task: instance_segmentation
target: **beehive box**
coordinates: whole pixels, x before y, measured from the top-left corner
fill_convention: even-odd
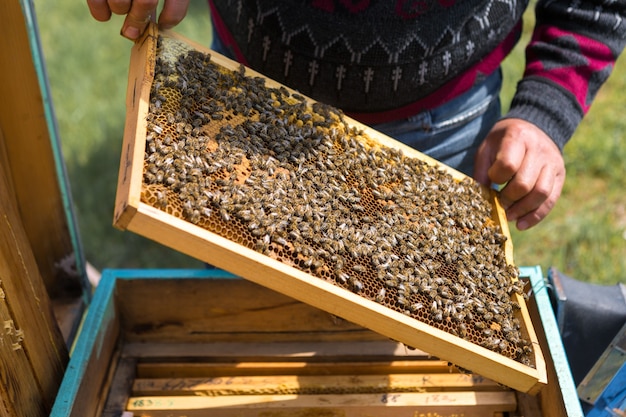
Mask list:
[[[317,103],[171,32],[159,34],[154,26],[132,51],[127,101],[128,110],[115,213],[115,226],[131,230],[175,249],[376,332],[518,390],[535,394],[546,382],[545,365],[513,261],[506,219],[493,191],[477,185],[470,178],[343,115],[331,107]]]
[[[578,417],[582,415],[559,337],[544,337],[543,328],[555,335],[556,324],[540,268],[521,268],[521,275],[536,291],[529,303],[529,313],[538,325],[540,345],[547,354],[548,384],[536,395],[521,393],[476,374],[462,373],[450,363],[406,347],[385,337],[279,293],[219,270],[105,270],[75,348],[52,413],[52,417],[139,416],[472,416]]]

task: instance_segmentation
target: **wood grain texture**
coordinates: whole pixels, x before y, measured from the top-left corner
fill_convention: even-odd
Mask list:
[[[143,37],[134,44],[131,55],[136,56],[150,56],[150,59],[132,59],[130,63],[126,101],[126,117],[124,131],[124,137],[119,170],[119,180],[116,195],[113,225],[118,228],[125,229],[133,217],[140,200],[143,166],[138,166],[134,161],[143,158],[145,144],[131,139],[143,132],[144,138],[147,126],[147,120],[141,115],[146,115],[148,111],[150,88],[154,75],[156,47],[156,29],[155,25],[149,25]]]
[[[68,354],[64,339],[54,319],[51,303],[30,246],[30,242],[25,231],[4,170],[0,170],[0,290],[2,296],[0,300],[3,310],[0,324],[3,334],[0,338],[2,351],[0,362],[0,372],[2,384],[0,389],[2,401],[10,406],[21,405],[7,413],[13,417],[46,415],[51,409],[68,360]]]
[[[451,391],[471,390],[475,391],[502,390],[495,382],[465,374],[423,373],[407,375],[400,374],[370,375],[328,375],[313,376],[291,375],[248,376],[191,378],[139,378],[134,381],[132,391],[134,396],[144,396],[169,395],[173,396],[192,395],[241,395],[293,393],[307,394],[314,393],[400,392]]]
[[[3,133],[11,177],[24,229],[47,290],[54,297],[67,291],[80,293],[81,287],[77,274],[61,274],[58,263],[74,254],[54,159],[50,132],[47,124],[43,98],[34,60],[23,10],[19,0],[0,1],[0,49],[4,58],[0,61],[0,105],[0,129]]]
[[[355,337],[354,332],[348,331],[334,337],[331,344],[327,343],[332,340],[320,341],[314,333],[303,331],[297,331],[300,335],[298,341],[282,341],[273,333],[263,333],[263,337],[260,341],[272,340],[271,346],[267,346],[260,352],[255,343],[246,340],[221,342],[216,340],[207,339],[205,343],[190,342],[186,343],[173,342],[170,338],[155,341],[137,342],[127,340],[123,347],[124,355],[150,360],[156,359],[165,361],[182,357],[201,360],[207,357],[217,357],[260,361],[269,358],[299,358],[303,359],[314,357],[321,361],[327,358],[341,358],[352,359],[358,357],[365,361],[393,357],[403,357],[415,359],[433,359],[431,355],[419,350],[408,348],[404,345],[386,338],[378,340],[369,340],[365,333],[359,333],[359,337]],[[243,333],[235,329],[233,340],[239,339],[236,333]],[[355,342],[358,342],[358,349],[355,351]],[[369,333],[376,334],[368,330],[364,331]]]
[[[118,284],[118,307],[124,319],[124,336],[127,341],[157,341],[166,338],[172,343],[197,342],[252,342],[271,339],[276,343],[292,341],[302,343],[333,340],[383,341],[388,339],[363,327],[297,301],[280,293],[242,279],[204,280],[121,280]]]
[[[22,329],[15,329],[15,320],[5,299],[6,294],[0,281],[0,325],[7,326],[1,328],[0,343],[0,416],[15,417],[34,416],[32,417],[46,416],[45,401],[42,395],[35,373],[19,339],[15,336],[15,332]]]
[[[369,374],[386,375],[395,373],[416,374],[439,372],[456,372],[446,362],[434,360],[430,361],[422,361],[402,360],[402,358],[391,358],[387,361],[372,361],[362,362],[354,359],[343,361],[338,358],[333,362],[319,362],[312,360],[283,362],[279,359],[274,361],[255,362],[247,361],[237,361],[229,363],[221,362],[188,363],[190,362],[141,363],[137,364],[137,376],[143,378],[151,378],[166,377],[171,378],[194,377],[208,377],[216,375],[229,376],[245,376],[298,375],[302,376],[329,375],[360,375]],[[259,350],[264,350],[263,346],[259,345]],[[353,347],[358,350],[358,343]]]
[[[113,291],[115,286],[115,281],[104,279],[100,281],[84,322],[80,335],[75,345],[71,360],[52,411],[52,415],[56,417],[99,417],[104,407],[120,354],[117,349],[120,342],[120,317],[116,311]]]
[[[264,395],[205,397],[201,396],[163,397],[133,397],[129,399],[128,410],[139,412],[144,416],[194,416],[209,415],[222,417],[235,416],[243,417],[264,415],[295,416],[302,415],[325,416],[354,416],[375,415],[381,417],[414,417],[417,409],[440,416],[462,415],[467,417],[474,416],[487,416],[497,412],[515,411],[516,407],[515,395],[511,392],[451,392],[441,393],[365,394],[337,395]]]

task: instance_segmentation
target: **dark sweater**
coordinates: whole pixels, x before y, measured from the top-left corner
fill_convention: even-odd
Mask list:
[[[209,0],[214,24],[223,42],[232,49],[238,60],[265,75],[317,100],[340,108],[349,115],[367,124],[397,120],[444,103],[464,92],[498,68],[519,39],[522,15],[528,4],[526,0],[225,0]],[[562,148],[573,133],[598,90],[609,74],[626,41],[626,0],[554,0],[537,2],[537,26],[527,52],[526,70],[507,116],[525,119],[540,127]]]

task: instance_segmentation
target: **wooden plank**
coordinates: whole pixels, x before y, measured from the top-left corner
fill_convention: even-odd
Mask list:
[[[144,155],[145,144],[131,139],[147,129],[147,119],[140,117],[132,117],[148,113],[150,88],[154,76],[156,43],[156,29],[155,25],[149,25],[144,36],[134,44],[131,54],[142,56],[152,56],[152,59],[139,59],[131,60],[128,79],[126,105],[127,116],[125,121],[123,145],[119,170],[119,176],[120,180],[116,194],[113,225],[121,229],[125,229],[132,219],[140,200],[141,187],[143,167],[133,162]]]
[[[114,298],[115,278],[109,274],[104,273],[95,293],[73,352],[70,364],[64,378],[51,414],[56,417],[97,417],[103,408],[113,371],[115,370],[116,350],[119,341],[120,331],[119,317],[116,312]]]
[[[364,340],[363,341],[303,342],[278,342],[254,343],[236,342],[194,343],[144,342],[132,342],[124,343],[123,350],[123,356],[134,357],[140,359],[168,361],[174,358],[184,358],[198,360],[210,357],[217,357],[230,360],[262,360],[275,359],[292,360],[296,359],[314,361],[342,360],[377,361],[399,359],[435,359],[423,351],[409,349],[403,344],[389,340],[374,341]]]
[[[412,417],[419,413],[431,413],[441,415],[487,416],[497,412],[516,411],[515,393],[503,391],[501,392],[470,392],[424,393],[359,394],[345,395],[255,395],[204,397],[200,396],[130,397],[127,409],[134,412],[141,412],[141,415],[154,417],[161,416],[184,415],[189,417],[209,415],[223,417],[238,416],[242,417],[268,415],[290,416],[308,415],[354,416],[373,415],[384,417]]]
[[[135,380],[136,368],[136,358],[123,357],[117,362],[110,386],[111,387],[106,398],[102,413],[99,414],[99,417],[117,417],[121,415],[124,410],[129,397],[131,393],[131,388]]]
[[[8,403],[9,402],[4,400],[3,395],[0,395],[0,417],[10,417],[9,410],[8,408],[10,404]]]
[[[5,348],[15,348],[18,353],[3,355],[3,361],[13,357],[15,361],[4,362],[0,368],[0,374],[6,375],[6,398],[12,398],[16,395],[34,410],[40,408],[47,412],[51,409],[64,372],[68,357],[67,349],[61,333],[54,319],[51,304],[20,217],[4,170],[0,170],[0,270],[2,297],[9,313],[4,318],[4,328],[6,336],[12,341],[4,340]],[[8,378],[17,375],[17,381],[24,379],[24,384],[16,384]],[[26,415],[18,407],[16,416]],[[10,392],[18,386],[21,394]],[[34,381],[31,385],[28,381],[31,377]],[[20,400],[11,404],[21,404]]]
[[[181,280],[153,280],[148,278],[140,280],[120,280],[117,287],[118,307],[124,319],[125,339],[131,342],[135,340],[150,341],[166,339],[171,342],[248,342],[270,340],[277,342],[295,341],[306,342],[316,342],[333,340],[388,341],[388,338],[323,311],[249,281],[241,279]],[[162,303],[163,295],[168,295],[168,303]],[[386,348],[391,349],[391,342]]]
[[[12,201],[17,201],[17,198],[13,183],[12,174],[10,167],[9,159],[6,148],[6,142],[3,133],[2,129],[2,125],[0,125],[0,169],[2,169],[2,173],[4,180],[6,188],[6,196]]]
[[[244,376],[262,375],[266,376],[275,375],[305,375],[376,374],[383,375],[395,373],[411,374],[416,373],[451,372],[458,372],[445,361],[408,361],[398,360],[386,362],[317,362],[301,361],[279,362],[266,361],[262,362],[221,362],[214,363],[178,362],[163,363],[159,362],[151,363],[137,363],[137,376],[141,378],[178,377]]]
[[[577,391],[579,398],[589,404],[595,405],[602,397],[604,392],[610,385],[622,367],[626,365],[626,335],[626,322],[617,333],[593,366],[587,373],[578,386]],[[611,400],[606,399],[607,402]]]
[[[60,261],[71,258],[74,254],[54,159],[54,151],[47,122],[42,93],[32,54],[27,29],[27,24],[37,24],[26,21],[20,0],[0,1],[0,49],[5,57],[12,57],[0,61],[0,112],[0,128],[3,132],[16,196],[25,232],[29,239],[33,253],[49,294],[55,296],[67,291],[80,294],[83,290],[77,272],[63,271],[59,267]]]
[[[526,417],[542,417],[543,415],[539,399],[539,395],[532,396],[525,393],[521,393],[517,392],[518,408],[518,415]]]
[[[55,404],[53,415],[60,416],[83,417],[81,416],[99,417],[110,385],[111,374],[115,368],[112,353],[117,341],[116,337],[119,332],[119,328],[116,329],[117,323],[112,323],[113,325],[106,328],[106,331],[98,335],[98,341],[93,345],[94,349],[88,352],[88,360],[83,365],[82,373],[80,378],[75,378],[74,374],[66,376],[61,387],[60,396]],[[76,385],[70,387],[71,383]]]
[[[199,378],[139,378],[134,381],[131,392],[133,396],[168,396],[201,395],[209,396],[226,395],[292,394],[326,394],[416,392],[432,391],[436,392],[472,390],[477,391],[493,390],[498,391],[505,390],[502,386],[490,380],[477,376],[465,374],[419,373],[421,374],[349,375],[325,375],[313,376],[291,375],[278,376],[274,375],[262,376],[222,376]]]
[[[61,298],[52,299],[52,304],[54,315],[67,346],[71,346],[75,339],[84,313],[85,313],[87,307],[85,299],[82,297],[65,297]]]
[[[128,112],[116,205],[115,224],[168,246],[176,250],[211,264],[371,330],[414,347],[430,351],[435,355],[521,391],[536,393],[545,383],[545,364],[529,318],[523,308],[520,315],[526,335],[534,348],[534,368],[518,362],[380,305],[301,271],[166,213],[140,201],[146,131],[145,123],[150,91],[139,91],[141,86],[148,90],[153,73],[152,64],[141,64],[154,58],[156,27],[152,27],[150,32],[136,44],[131,55],[131,70],[127,100]],[[380,144],[402,150],[406,155],[434,162],[417,151],[354,121],[349,123],[362,130]],[[235,71],[240,65],[211,51],[212,60]],[[508,232],[504,210],[495,210],[495,222]],[[490,196],[492,205],[499,206],[493,190],[485,190]],[[261,76],[246,69],[246,75]],[[517,301],[523,306],[524,300],[518,296]],[[211,52],[204,48],[197,46],[201,52]],[[510,245],[504,253],[511,256]],[[267,85],[279,86],[268,79]],[[449,170],[453,176],[463,175]]]
[[[46,401],[43,397],[34,371],[21,343],[23,338],[22,330],[15,327],[15,321],[6,299],[7,295],[4,290],[2,280],[0,282],[0,415],[9,417],[46,416],[47,412],[45,407]]]

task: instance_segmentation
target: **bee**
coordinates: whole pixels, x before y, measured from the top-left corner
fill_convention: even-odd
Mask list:
[[[404,295],[402,294],[398,294],[396,298],[396,304],[402,307],[404,307],[408,305],[408,301]]]
[[[274,240],[275,242],[283,246],[288,246],[288,243],[286,239],[280,236],[277,236]]]
[[[498,348],[501,352],[505,352],[507,350],[508,346],[506,342],[504,341],[500,341],[499,345],[498,343]]]
[[[467,330],[467,325],[464,323],[460,323],[457,327],[457,331],[459,336],[463,338],[466,337],[468,329]]]
[[[148,172],[144,172],[144,178],[146,183],[149,184],[156,183],[157,181],[157,179],[155,175],[151,172],[147,171]]]
[[[349,279],[352,286],[352,290],[356,293],[357,293],[361,292],[364,288],[364,287],[363,283],[359,280],[353,277],[349,277],[351,278]]]
[[[376,295],[375,300],[380,303],[382,303],[385,299],[386,294],[386,290],[385,287],[381,287],[377,294]]]
[[[201,217],[201,214],[199,210],[195,209],[190,213],[189,218],[189,220],[191,223],[196,224],[200,221]]]
[[[349,275],[344,272],[338,271],[337,271],[335,275],[339,282],[343,283],[341,284],[345,284],[349,281],[350,277]]]
[[[443,312],[440,310],[438,310],[434,312],[432,316],[433,320],[439,322],[443,321]]]
[[[439,294],[444,298],[448,298],[450,297],[450,293],[448,291],[445,287],[439,287]]]
[[[385,281],[385,285],[390,288],[394,288],[397,287],[398,283],[397,279],[393,278],[391,278],[386,280]]]
[[[220,208],[219,211],[221,217],[223,221],[228,222],[230,221],[231,217],[229,211],[224,208]]]
[[[155,206],[162,209],[166,207],[168,204],[167,194],[163,191],[157,190],[156,193],[156,197],[157,197]]]
[[[418,302],[411,304],[410,308],[412,312],[415,312],[422,309],[424,306],[422,303]]]

